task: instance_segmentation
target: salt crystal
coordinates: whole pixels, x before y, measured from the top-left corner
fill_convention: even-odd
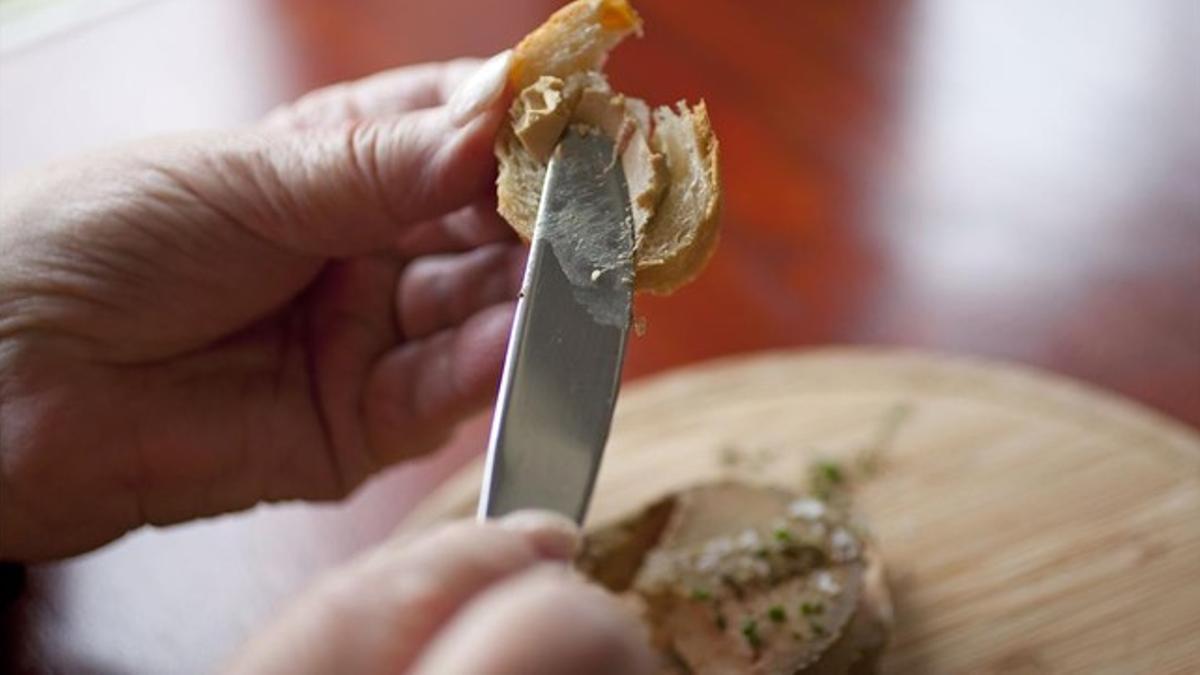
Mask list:
[[[733,543],[726,537],[722,537],[711,540],[704,546],[704,553],[716,556],[721,556],[732,552],[733,548]]]
[[[817,520],[825,516],[827,511],[825,504],[818,500],[810,498],[803,498],[792,502],[788,508],[790,515],[796,518],[808,520]]]
[[[761,543],[759,535],[754,529],[747,529],[740,534],[737,540],[738,546],[744,549],[756,549],[760,547]]]
[[[816,573],[813,578],[816,588],[820,591],[828,595],[834,595],[841,591],[841,585],[834,579],[832,574],[823,570]]]
[[[856,558],[858,555],[858,543],[852,534],[845,529],[840,527],[834,530],[830,538],[831,553],[834,560],[838,562],[842,562]]]

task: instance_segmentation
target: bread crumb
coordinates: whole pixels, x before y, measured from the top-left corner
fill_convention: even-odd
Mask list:
[[[634,333],[638,337],[644,337],[647,331],[648,322],[645,316],[638,315],[634,317],[633,324]]]

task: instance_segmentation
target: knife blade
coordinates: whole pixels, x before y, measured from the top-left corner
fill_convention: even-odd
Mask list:
[[[631,208],[625,178],[611,141],[603,135],[568,129],[549,162],[521,292],[518,301],[490,435],[478,516],[483,520],[525,508],[549,509],[583,522],[611,424],[630,324],[633,287],[633,233]]]

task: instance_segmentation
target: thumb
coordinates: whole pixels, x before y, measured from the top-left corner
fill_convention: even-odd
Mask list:
[[[468,606],[435,638],[413,671],[414,675],[600,675],[615,673],[627,675],[648,675],[656,671],[646,634],[632,614],[603,592],[571,578],[561,570],[525,573],[494,585]]]
[[[507,50],[484,63],[444,105],[378,119],[359,120],[336,127],[300,130],[272,128],[229,137],[227,141],[203,150],[203,160],[223,179],[215,186],[222,194],[205,196],[211,203],[219,203],[254,233],[295,253],[325,257],[345,256],[377,250],[390,244],[407,227],[470,204],[490,192],[496,166],[491,146],[504,112],[503,104],[510,54]]]

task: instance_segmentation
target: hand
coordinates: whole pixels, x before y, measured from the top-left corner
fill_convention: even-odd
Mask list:
[[[562,563],[571,558],[578,539],[573,524],[563,518],[537,512],[522,512],[488,524],[454,523],[412,542],[393,542],[326,576],[268,629],[248,644],[229,670],[233,673],[306,675],[328,673],[351,675],[406,672],[415,675],[580,675],[618,673],[633,675],[652,672],[652,661],[643,631],[610,595],[571,578]]]
[[[482,65],[468,60],[402,69],[310,94],[251,130],[157,141],[44,171],[9,184],[0,204],[0,558],[31,560],[82,552],[143,524],[162,524],[243,508],[263,500],[340,498],[380,467],[428,452],[494,392],[524,254],[494,211],[492,141],[505,110],[506,53]]]

